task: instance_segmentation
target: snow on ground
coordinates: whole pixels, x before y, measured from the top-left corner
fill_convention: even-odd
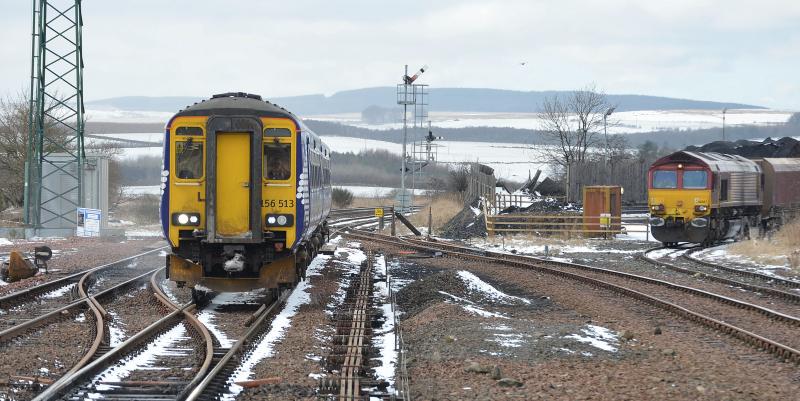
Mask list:
[[[542,237],[543,238],[529,238],[525,236],[512,236],[498,239],[486,238],[474,238],[469,241],[471,245],[478,248],[496,252],[513,253],[526,255],[547,256],[577,253],[603,253],[636,254],[640,250],[628,250],[609,248],[612,240],[595,240],[589,239],[581,241],[575,240],[567,242],[558,239]]]
[[[444,291],[437,291],[441,294],[450,297],[454,301],[446,301],[449,302],[455,303],[460,306],[466,311],[475,315],[488,318],[496,318],[509,319],[508,317],[500,313],[490,312],[475,306],[475,303],[467,299],[448,293]]]
[[[359,186],[343,185],[345,186],[336,185],[335,188],[342,188],[350,191],[357,197],[369,197],[378,198],[385,197],[400,189],[397,188],[389,187],[367,186]],[[425,194],[426,190],[422,189],[414,189],[413,192],[416,195],[420,195]]]
[[[41,296],[42,298],[51,299],[58,298],[63,296],[74,288],[77,285],[74,283],[67,285],[51,291]]]
[[[9,245],[13,245],[13,242],[6,238],[4,238],[0,237],[0,246]]]
[[[125,330],[122,328],[118,319],[118,314],[113,311],[108,311],[108,313],[112,318],[108,320],[109,338],[109,346],[113,348],[123,343],[125,339]]]
[[[513,304],[517,302],[521,302],[525,304],[529,304],[532,302],[524,298],[508,295],[499,290],[490,284],[485,282],[471,272],[460,270],[457,274],[466,285],[471,292],[477,292],[494,302],[499,302]]]
[[[790,271],[791,269],[786,255],[779,255],[774,257],[775,264],[771,264],[761,263],[745,256],[732,253],[728,251],[728,243],[719,247],[707,248],[693,254],[693,257],[715,263],[725,264],[729,265],[731,262],[753,267],[751,268],[759,273],[786,279],[786,276],[775,272],[779,271]]]
[[[395,326],[397,322],[397,316],[394,312],[387,284],[387,281],[391,280],[391,275],[384,256],[380,255],[376,258],[374,266],[375,278],[374,285],[375,289],[373,294],[375,298],[381,300],[380,308],[385,318],[382,326],[373,333],[372,344],[379,350],[380,358],[380,365],[375,368],[376,379],[388,381],[389,385],[386,391],[394,394],[395,373],[398,357],[397,351],[395,347],[396,338],[395,333]]]
[[[293,290],[280,313],[275,317],[267,334],[261,338],[253,349],[249,353],[237,369],[230,381],[228,391],[222,399],[233,400],[244,389],[234,382],[251,380],[254,374],[252,369],[261,361],[274,355],[274,347],[283,337],[285,332],[291,325],[291,320],[301,306],[307,304],[310,300],[308,289],[310,288],[310,280],[303,280]],[[319,255],[312,261],[307,270],[307,276],[318,275],[330,257],[325,255]]]
[[[674,259],[685,253],[685,249],[684,251],[668,248],[662,248],[648,253],[647,256],[656,259],[667,257]]]
[[[124,195],[130,196],[141,195],[155,195],[160,196],[161,192],[160,185],[150,185],[148,186],[126,186],[122,187],[122,191]]]
[[[616,352],[619,341],[618,334],[606,328],[599,326],[588,324],[585,329],[581,329],[582,334],[573,334],[565,336],[564,338],[573,339],[583,343],[589,344],[592,346],[608,352]]]
[[[95,376],[91,382],[121,382],[131,374],[134,370],[158,369],[152,366],[159,356],[187,356],[195,350],[188,348],[177,348],[177,345],[180,341],[189,340],[187,330],[183,323],[180,323],[163,334],[160,335],[141,352],[128,357],[121,362],[103,371]],[[118,387],[113,385],[97,384],[96,390],[105,392]],[[91,399],[103,398],[100,393],[91,393],[86,396]]]
[[[722,124],[722,110],[642,110],[614,113],[609,120],[608,132],[613,133],[631,133],[678,129],[685,130],[691,129],[720,128]],[[491,112],[429,112],[432,127],[451,128],[480,127],[503,127],[534,130],[543,128],[543,121],[539,113]],[[745,125],[773,125],[785,123],[791,115],[791,111],[773,110],[747,109],[736,110],[732,109],[726,112],[726,126]],[[352,126],[376,130],[402,129],[402,121],[391,123],[372,125],[362,122],[359,113],[342,113],[340,114],[316,115],[306,116],[306,119],[335,122]]]
[[[250,292],[235,292],[221,293],[214,297],[208,307],[204,308],[202,312],[197,316],[198,320],[202,322],[217,339],[222,347],[229,348],[234,344],[235,340],[228,337],[225,332],[220,329],[215,323],[218,314],[217,310],[224,305],[245,303],[250,301],[255,302],[265,294],[261,291],[252,291]]]

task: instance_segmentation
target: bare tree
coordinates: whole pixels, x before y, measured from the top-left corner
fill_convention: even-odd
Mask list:
[[[23,92],[14,97],[8,97],[0,99],[0,180],[5,184],[0,187],[0,207],[19,206],[23,201],[23,192],[27,146],[29,118],[29,109],[27,97]]]
[[[557,94],[544,100],[542,104],[543,136],[547,145],[547,153],[552,162],[564,168],[566,172],[565,186],[568,200],[570,200],[570,171],[574,163],[581,164],[587,160],[590,148],[598,144],[598,138],[603,131],[604,125],[604,116],[609,107],[605,94],[597,91],[593,84],[562,97]]]

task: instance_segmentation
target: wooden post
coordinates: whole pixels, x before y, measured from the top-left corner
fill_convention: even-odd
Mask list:
[[[394,207],[392,207],[391,212],[391,236],[396,236],[396,226],[395,211]]]
[[[428,235],[429,239],[433,234],[432,227],[432,207],[429,207],[428,226]]]

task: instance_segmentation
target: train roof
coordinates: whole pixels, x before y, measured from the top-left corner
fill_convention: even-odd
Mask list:
[[[193,104],[178,112],[174,117],[185,116],[205,116],[213,114],[218,115],[250,115],[260,117],[266,117],[289,118],[300,124],[300,119],[292,113],[285,109],[279,106],[262,99],[261,96],[242,92],[227,92],[229,93],[215,94],[210,98]]]
[[[800,171],[800,158],[763,158],[763,161],[771,166],[774,171],[781,172],[796,172]]]
[[[701,152],[679,151],[657,160],[651,167],[651,169],[668,164],[681,163],[699,163],[713,171],[718,172],[738,172],[736,171],[760,172],[761,169],[756,162],[741,156],[735,155],[711,152]]]

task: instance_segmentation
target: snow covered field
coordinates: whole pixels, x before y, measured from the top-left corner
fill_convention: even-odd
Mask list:
[[[648,110],[646,111],[631,111],[614,113],[609,121],[609,133],[630,133],[677,129],[686,130],[722,127],[722,110],[672,110],[668,111]],[[542,129],[542,121],[538,113],[495,113],[463,112],[429,112],[433,127],[450,128],[479,127],[504,127],[524,129]],[[745,125],[772,125],[785,123],[791,115],[792,111],[744,109],[740,110],[727,110],[726,126]],[[402,122],[376,125],[366,124],[360,120],[360,113],[343,113],[338,114],[303,116],[307,119],[334,122],[365,128],[379,130],[398,129],[402,128]]]

